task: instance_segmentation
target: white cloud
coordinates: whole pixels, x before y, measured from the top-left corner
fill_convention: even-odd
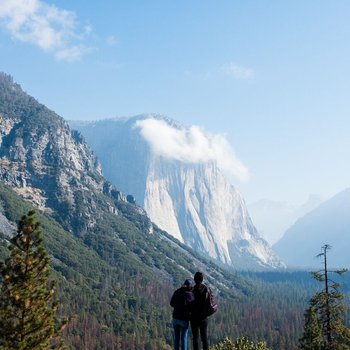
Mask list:
[[[110,37],[109,35],[106,39],[106,43],[110,46],[115,46],[119,44],[119,42],[118,38],[112,35]]]
[[[167,158],[189,163],[204,163],[212,161],[216,161],[219,168],[242,181],[246,181],[249,176],[249,171],[238,158],[224,135],[220,134],[211,134],[205,133],[199,126],[193,126],[188,129],[183,128],[179,129],[170,125],[163,120],[159,119],[150,118],[137,121],[136,125],[140,130],[141,135],[149,144],[154,154]]]
[[[253,69],[242,66],[239,65],[233,62],[229,62],[221,66],[221,72],[228,76],[232,76],[236,79],[243,80],[250,80],[255,78],[255,74]]]
[[[82,55],[89,51],[90,49],[80,43],[83,36],[91,32],[91,27],[86,27],[81,29],[83,34],[78,34],[78,24],[76,16],[73,12],[57,8],[56,6],[47,4],[40,0],[0,0],[0,25],[8,30],[12,38],[25,42],[33,44],[45,51],[53,53],[56,58],[60,60],[72,61],[80,59]]]
[[[73,62],[79,60],[83,54],[90,52],[93,49],[82,46],[70,46],[72,47],[67,47],[56,51],[55,54],[55,58],[62,61]]]
[[[196,78],[205,81],[221,78],[225,76],[232,78],[236,80],[251,80],[255,79],[255,71],[251,68],[245,67],[236,63],[232,62],[227,63],[223,64],[214,68],[213,69],[201,72],[194,72],[191,70],[185,70],[183,73],[184,76],[188,78]]]

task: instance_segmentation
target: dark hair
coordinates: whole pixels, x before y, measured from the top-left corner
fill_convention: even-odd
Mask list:
[[[194,276],[194,280],[196,283],[200,283],[203,282],[203,273],[200,272],[196,272]]]

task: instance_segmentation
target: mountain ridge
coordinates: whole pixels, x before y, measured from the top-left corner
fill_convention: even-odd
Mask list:
[[[6,258],[8,239],[17,221],[34,206],[43,231],[43,242],[48,251],[53,269],[53,277],[58,280],[61,313],[65,316],[74,316],[65,331],[65,340],[72,350],[88,349],[105,350],[125,349],[132,350],[146,349],[150,350],[169,349],[173,341],[169,300],[173,291],[198,270],[204,271],[206,285],[210,286],[216,295],[220,309],[211,319],[209,339],[213,345],[227,336],[236,337],[243,334],[250,334],[253,339],[265,339],[274,348],[295,349],[303,311],[303,299],[300,295],[296,305],[287,302],[295,299],[295,285],[286,284],[282,296],[280,287],[261,282],[254,277],[237,273],[196,252],[153,224],[141,208],[104,178],[91,161],[95,159],[80,135],[69,130],[60,120],[56,123],[52,113],[53,123],[41,123],[46,113],[35,99],[29,99],[29,105],[16,106],[4,103],[6,90],[0,74],[0,111],[2,120],[5,113],[7,124],[0,122],[1,134],[0,143],[5,133],[14,136],[6,140],[6,167],[0,181],[0,231],[6,226],[6,233],[0,233],[0,259]],[[25,197],[21,190],[40,183],[39,178],[46,180],[37,189],[41,191],[38,198]],[[49,136],[47,152],[31,139],[30,134],[35,139],[37,133]],[[70,146],[76,149],[78,160],[66,158]],[[55,184],[72,173],[64,186],[58,184],[59,195],[55,195]],[[74,164],[91,167],[92,172],[88,175]],[[40,199],[43,194],[54,195],[49,201]],[[20,123],[21,118],[30,118],[30,123]],[[18,125],[13,131],[14,122],[7,123],[12,117]],[[53,168],[48,168],[41,160],[47,161]],[[66,201],[70,194],[74,194],[71,201]],[[41,202],[44,207],[42,212],[38,207]],[[33,163],[32,151],[37,154]],[[15,116],[11,110],[20,111]],[[22,164],[17,160],[23,156]],[[46,125],[41,131],[39,125]],[[53,169],[45,175],[46,169]],[[65,186],[72,186],[66,192]],[[306,294],[303,287],[301,295]]]
[[[166,326],[171,317],[168,303],[172,290],[200,269],[205,273],[207,282],[229,310],[233,300],[250,292],[250,284],[231,271],[225,270],[182,244],[152,223],[142,208],[127,201],[126,195],[119,191],[103,177],[99,163],[79,133],[71,130],[63,119],[27,95],[6,75],[0,73],[0,160],[2,164],[0,171],[0,230],[0,259],[6,258],[8,241],[16,222],[34,206],[44,230],[43,237],[54,267],[54,274],[59,280],[61,291],[60,298],[68,315],[77,314],[72,326],[67,331],[66,338],[72,349],[91,348],[112,350],[115,340],[125,348],[132,349],[148,348],[155,350],[171,343],[171,329]],[[217,329],[218,335],[224,331]],[[19,99],[20,106],[15,105]]]
[[[349,216],[350,208],[350,187],[337,194],[295,222],[286,232],[283,238],[274,245],[275,250],[282,256],[289,265],[294,266],[302,266],[313,267],[318,265],[318,261],[314,258],[320,252],[320,247],[326,244],[333,246],[333,250],[329,253],[333,255],[332,262],[332,266],[339,267],[350,267],[350,261],[348,257],[348,249],[350,220]]]
[[[270,200],[271,199],[262,199],[247,205],[251,216],[259,231],[268,242],[272,245],[282,238],[286,230],[295,223],[295,221],[314,209],[321,204],[324,200],[321,196],[315,195],[310,195],[306,202],[300,205],[292,204],[286,202]]]
[[[161,232],[157,227],[153,225],[144,210],[137,205],[128,203],[126,195],[118,190],[110,183],[104,179],[99,162],[78,132],[70,129],[67,123],[60,117],[23,91],[19,85],[13,82],[13,78],[1,72],[0,77],[0,115],[1,119],[0,158],[2,165],[0,172],[0,180],[13,189],[16,193],[29,202],[58,221],[66,230],[77,236],[82,238],[94,228],[97,221],[101,221],[103,217],[110,216],[132,223],[135,227],[151,237],[153,232]],[[46,205],[42,208],[35,198],[27,196],[25,191],[39,192],[40,204]],[[21,101],[20,108],[11,104],[16,104]],[[48,165],[54,169],[48,170]],[[57,196],[56,191],[62,192]]]

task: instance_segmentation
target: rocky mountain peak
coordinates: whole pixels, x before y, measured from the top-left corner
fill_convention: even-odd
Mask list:
[[[102,175],[101,166],[84,141],[82,136],[76,131],[71,131],[67,123],[55,113],[24,92],[18,84],[14,83],[12,78],[4,74],[0,74],[0,179],[16,189],[17,193],[34,203],[38,208],[54,213],[61,222],[66,224],[66,229],[82,231],[95,223],[94,210],[96,206],[94,193],[102,193],[105,180]],[[73,227],[71,217],[84,206],[86,220],[82,227]]]

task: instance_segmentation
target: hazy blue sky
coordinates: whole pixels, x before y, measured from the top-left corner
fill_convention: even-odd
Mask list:
[[[250,179],[244,183],[233,179],[234,185],[241,191],[248,202],[263,198],[301,203],[312,193],[331,196],[349,186],[350,168],[350,1],[295,0],[291,1],[238,0],[200,1],[141,0],[113,1],[60,0],[54,1],[24,0],[0,0],[0,70],[10,74],[29,93],[67,119],[99,119],[117,116],[129,116],[147,112],[167,115],[189,126],[195,124],[212,133],[225,133],[242,163],[249,169]]]

